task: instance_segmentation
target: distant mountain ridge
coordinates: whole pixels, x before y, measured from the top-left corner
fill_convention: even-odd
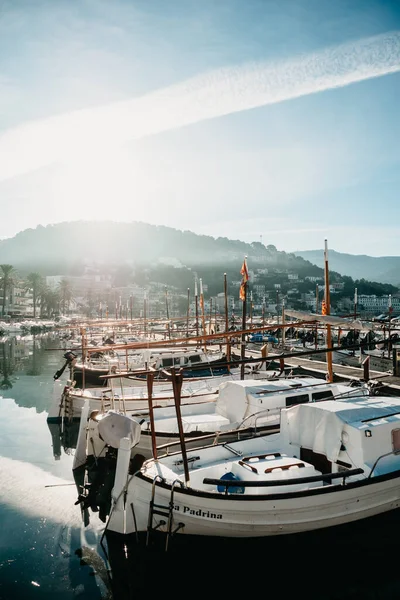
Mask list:
[[[126,264],[144,269],[159,264],[181,265],[194,270],[203,267],[239,270],[245,255],[248,255],[249,269],[263,267],[296,273],[302,278],[308,275],[323,276],[324,260],[324,250],[300,251],[292,253],[277,250],[272,244],[266,246],[258,242],[246,243],[242,241],[196,234],[190,231],[183,231],[168,227],[152,225],[141,222],[85,221],[70,221],[23,230],[11,238],[0,240],[0,264],[11,264],[20,272],[36,271],[49,275],[76,274],[82,271],[82,265],[89,263],[101,266]],[[351,255],[329,250],[329,270],[357,280],[361,279],[400,286],[400,257],[386,257],[376,258],[363,255]]]
[[[143,267],[159,262],[174,264],[178,261],[189,268],[200,264],[209,266],[220,265],[234,261],[241,267],[244,255],[263,258],[268,255],[271,262],[278,258],[283,261],[306,265],[304,260],[293,255],[278,252],[273,245],[269,250],[259,242],[247,243],[222,237],[215,238],[210,236],[196,234],[190,231],[183,231],[168,227],[152,225],[141,222],[126,223],[109,221],[71,221],[45,226],[40,225],[33,229],[27,229],[10,238],[0,241],[0,263],[11,264],[18,269],[35,269],[46,270],[48,274],[63,274],[70,270],[71,265],[89,262],[101,265],[111,265],[127,263]]]
[[[381,283],[388,283],[396,286],[400,286],[400,257],[393,256],[383,257],[372,257],[365,255],[355,255],[337,252],[333,250],[329,250],[328,257],[329,270],[335,271],[343,275],[351,277],[355,280],[360,279],[364,279]],[[302,258],[320,267],[324,267],[324,249],[319,250],[297,251],[292,254]]]

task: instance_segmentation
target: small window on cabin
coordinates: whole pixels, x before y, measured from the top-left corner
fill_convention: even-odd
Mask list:
[[[192,364],[197,362],[201,362],[201,357],[198,355],[193,355],[190,359]]]
[[[324,391],[312,393],[312,400],[313,402],[323,400],[330,399],[334,397],[333,392],[330,390],[326,390]]]
[[[392,430],[392,444],[393,452],[400,452],[400,429],[398,428]]]
[[[174,360],[174,365],[180,365],[180,357],[175,357]]]
[[[187,357],[183,357],[183,365],[188,365],[189,363],[189,359]]]
[[[286,407],[309,402],[309,398],[308,394],[305,394],[301,395],[294,396],[288,397],[287,396],[285,400],[286,402]]]
[[[173,358],[164,358],[162,361],[162,365],[164,368],[168,367],[172,367],[173,365]]]

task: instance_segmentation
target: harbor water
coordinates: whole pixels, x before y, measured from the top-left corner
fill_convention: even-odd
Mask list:
[[[68,374],[55,381],[53,376],[63,363],[61,343],[54,333],[0,341],[0,600],[87,599],[129,600],[150,593],[197,593],[230,596],[258,593],[268,596],[277,594],[286,598],[299,596],[319,599],[370,598],[400,598],[400,573],[398,567],[398,541],[400,530],[400,511],[375,519],[360,522],[350,530],[345,528],[304,536],[286,536],[266,542],[216,541],[192,544],[186,540],[172,541],[167,554],[163,549],[145,554],[134,545],[120,545],[104,538],[104,523],[93,514],[89,525],[83,523],[72,473],[72,463],[78,428],[77,422],[64,426],[47,423],[47,414],[54,395],[60,395]]]

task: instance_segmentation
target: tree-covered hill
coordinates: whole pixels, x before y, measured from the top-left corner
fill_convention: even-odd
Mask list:
[[[93,221],[73,221],[25,230],[13,237],[0,242],[0,263],[12,264],[19,270],[27,271],[38,270],[47,274],[68,274],[79,269],[83,264],[112,265],[130,264],[134,266],[143,267],[157,263],[162,264],[174,263],[191,268],[208,267],[228,267],[232,264],[240,267],[246,254],[249,258],[249,265],[263,265],[284,269],[295,269],[300,272],[312,272],[315,268],[307,261],[293,255],[277,251],[274,246],[264,246],[258,242],[250,244],[237,240],[231,240],[225,237],[216,238],[162,226],[157,226],[139,222],[126,223]]]
[[[371,280],[382,283],[390,283],[396,286],[400,286],[400,257],[393,256],[381,257],[373,257],[365,255],[353,255],[329,250],[329,267],[333,270],[356,279],[364,279]],[[323,250],[312,250],[308,251],[298,251],[293,254],[313,263],[320,267],[324,267],[324,255]]]

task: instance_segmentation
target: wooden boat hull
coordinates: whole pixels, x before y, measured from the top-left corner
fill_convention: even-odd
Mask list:
[[[303,533],[347,524],[400,508],[400,470],[388,476],[379,477],[348,484],[344,487],[340,484],[333,486],[323,486],[310,490],[284,494],[256,495],[250,496],[198,493],[176,486],[173,497],[173,530],[179,523],[181,527],[176,535],[182,535],[233,538],[258,538]],[[107,530],[124,535],[147,530],[150,504],[152,496],[153,478],[137,475],[128,498],[127,506],[133,505],[136,522],[134,521],[132,511],[123,509],[117,504],[109,519]],[[171,487],[161,483],[156,483],[155,498],[157,505],[168,506],[171,498]],[[165,518],[157,517],[156,521],[160,532],[167,532],[168,524],[160,524]]]

